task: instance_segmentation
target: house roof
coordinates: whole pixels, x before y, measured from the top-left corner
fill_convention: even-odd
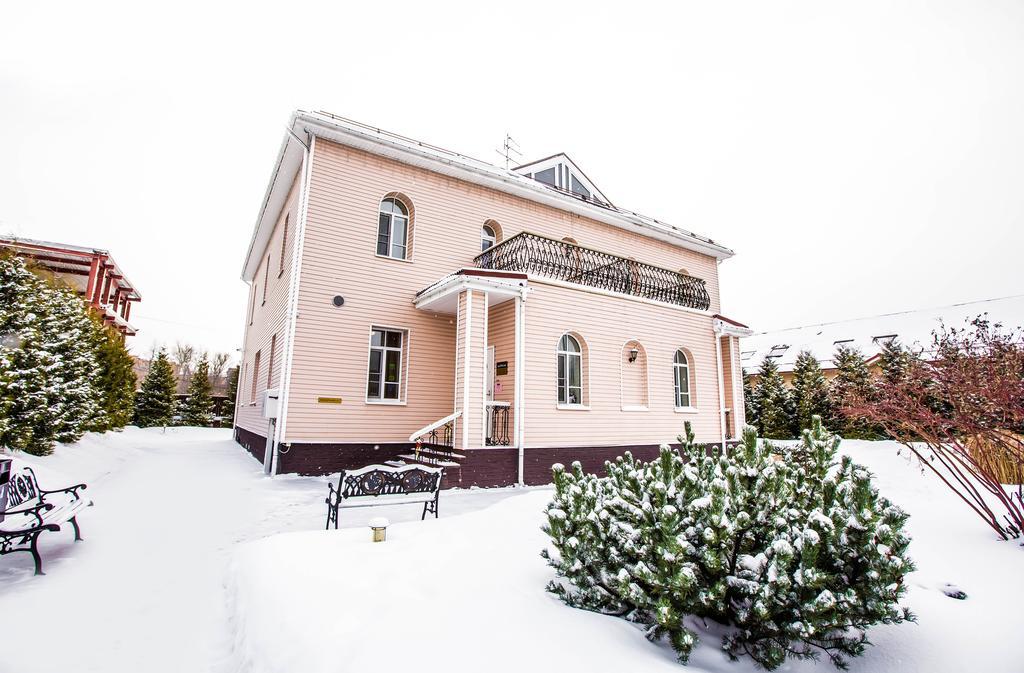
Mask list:
[[[104,249],[79,246],[56,242],[38,240],[20,237],[0,237],[0,247],[6,247],[14,250],[19,254],[31,258],[54,272],[77,273],[87,272],[93,257],[101,257],[110,274],[131,300],[141,300],[141,295],[120,268],[109,252]]]
[[[721,259],[732,257],[733,251],[711,239],[644,215],[548,186],[517,172],[413,139],[324,112],[309,112],[297,110],[291,116],[255,225],[242,273],[243,280],[251,281],[258,266],[260,255],[270,237],[274,222],[285,200],[292,181],[301,167],[304,148],[313,136],[319,137],[432,171],[465,180],[606,223]]]
[[[993,322],[1009,327],[1024,326],[1024,295],[1006,297],[813,325],[759,333],[741,340],[741,366],[749,373],[756,373],[765,357],[774,356],[781,372],[792,372],[797,355],[804,350],[810,351],[824,369],[834,368],[833,357],[838,345],[857,348],[869,362],[880,354],[886,342],[891,339],[913,350],[923,350],[931,344],[932,332],[944,324],[950,327],[960,327],[967,321],[984,313]]]

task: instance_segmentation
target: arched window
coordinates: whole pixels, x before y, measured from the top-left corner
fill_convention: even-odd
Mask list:
[[[393,196],[382,199],[379,210],[379,221],[377,243],[377,255],[406,260],[408,251],[409,218],[409,210],[403,202]]]
[[[690,375],[690,370],[687,355],[682,349],[676,351],[673,364],[675,391],[675,407],[680,408],[692,407],[692,402]]]
[[[559,339],[557,354],[557,398],[558,404],[571,405],[583,405],[582,350],[579,343],[572,335],[566,334]]]
[[[485,251],[497,244],[497,234],[493,226],[489,224],[484,224],[481,230],[481,251]]]

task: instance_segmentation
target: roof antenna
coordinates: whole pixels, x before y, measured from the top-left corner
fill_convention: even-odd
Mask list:
[[[501,149],[494,150],[500,155],[504,157],[505,163],[505,168],[508,170],[513,159],[511,155],[516,154],[520,159],[522,155],[518,143],[506,132],[505,138]]]

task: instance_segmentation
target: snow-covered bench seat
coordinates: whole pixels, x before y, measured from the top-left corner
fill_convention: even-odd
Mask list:
[[[437,519],[440,488],[444,469],[417,465],[407,465],[396,467],[384,465],[371,465],[365,467],[340,473],[337,488],[329,483],[329,493],[326,501],[328,508],[326,528],[330,529],[331,523],[337,530],[339,509],[397,504],[423,504],[422,521],[430,511]]]
[[[56,490],[44,490],[40,488],[34,472],[30,467],[24,466],[12,473],[7,488],[7,504],[0,512],[0,555],[26,550],[32,554],[35,565],[35,574],[43,575],[41,558],[37,548],[39,535],[48,531],[59,531],[63,524],[70,522],[73,527],[76,541],[82,540],[80,529],[76,518],[82,509],[93,504],[90,500],[82,498],[79,491],[88,487],[84,483]]]

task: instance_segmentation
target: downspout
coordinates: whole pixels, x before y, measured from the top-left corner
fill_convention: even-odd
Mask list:
[[[289,129],[289,133],[296,138],[303,148],[302,176],[300,187],[299,210],[294,237],[290,278],[287,317],[287,329],[285,333],[284,353],[280,391],[279,410],[273,447],[273,462],[270,474],[272,476],[277,473],[279,463],[281,439],[285,438],[290,397],[290,388],[293,366],[295,336],[297,320],[299,289],[309,197],[313,154],[315,146],[315,137],[307,131],[308,145]]]
[[[725,409],[724,382],[721,341],[721,335],[717,325],[714,328],[716,355],[716,359],[718,383],[719,403],[719,413],[721,440],[721,449],[726,450],[726,432]]]

